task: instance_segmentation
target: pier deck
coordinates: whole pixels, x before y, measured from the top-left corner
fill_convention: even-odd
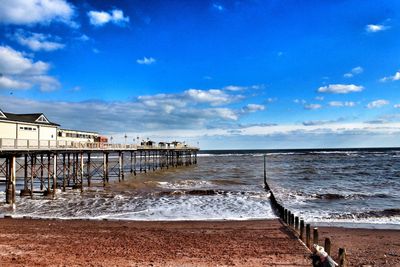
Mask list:
[[[197,154],[198,148],[183,146],[169,148],[165,147],[111,144],[91,143],[78,143],[70,144],[59,142],[50,142],[32,144],[28,142],[19,143],[18,140],[6,142],[3,139],[0,143],[0,188],[6,192],[6,203],[11,204],[15,203],[17,192],[24,196],[31,196],[35,193],[41,193],[45,195],[55,195],[58,188],[64,191],[68,188],[81,189],[93,186],[105,186],[113,180],[123,181],[127,173],[134,175],[140,172],[147,172],[159,169],[197,164]]]

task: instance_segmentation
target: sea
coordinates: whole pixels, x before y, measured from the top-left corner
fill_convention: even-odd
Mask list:
[[[0,194],[0,216],[70,219],[164,221],[191,220],[249,220],[277,218],[270,204],[270,192],[264,189],[264,160],[265,164],[266,181],[277,199],[283,206],[313,225],[392,229],[400,229],[400,148],[382,148],[378,149],[279,150],[234,150],[200,151],[197,164],[142,173],[134,175],[127,172],[124,182],[112,181],[106,187],[98,186],[77,190],[58,191],[54,198],[36,195],[32,198],[18,196],[15,207],[5,204],[4,189]]]

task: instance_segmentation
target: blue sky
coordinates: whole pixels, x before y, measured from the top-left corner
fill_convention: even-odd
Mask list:
[[[129,140],[150,138],[158,141],[178,139],[205,149],[240,148],[286,148],[400,146],[400,5],[399,1],[206,1],[130,1],[0,0],[0,109],[9,112],[44,112],[48,118],[67,128],[94,130],[113,138],[114,142],[123,142],[125,133]]]

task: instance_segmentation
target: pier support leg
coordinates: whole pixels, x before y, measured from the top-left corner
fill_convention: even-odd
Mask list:
[[[44,157],[42,153],[40,156],[41,163],[40,166],[40,191],[43,191],[44,189],[44,170],[43,172],[44,166]]]
[[[50,182],[51,178],[51,155],[49,152],[47,155],[47,192],[46,190],[45,195],[49,195],[51,192],[51,186]]]
[[[66,166],[67,168],[66,163],[66,155],[64,152],[63,157],[63,180],[62,191],[65,192],[66,182]]]
[[[28,186],[28,154],[24,154],[24,188],[21,190],[20,195],[23,196],[27,196],[31,195],[31,193]]]
[[[7,183],[6,194],[6,203],[9,204],[13,204],[15,203],[16,179],[16,157],[17,156],[13,155],[7,159],[7,172],[6,179]]]
[[[88,187],[92,186],[91,185],[91,153],[88,153],[87,156],[87,177]]]
[[[57,161],[58,157],[57,153],[54,153],[53,156],[53,171],[52,175],[53,181],[53,188],[52,192],[53,198],[55,197],[57,186]]]
[[[124,163],[123,159],[124,155],[123,152],[119,152],[119,162],[118,160],[119,168],[119,172],[118,179],[119,177],[119,182],[121,182],[121,180],[124,180]]]
[[[79,184],[81,192],[83,191],[83,187],[84,175],[84,161],[83,152],[81,152],[79,156],[80,156],[80,170],[79,175],[80,173],[80,184]]]

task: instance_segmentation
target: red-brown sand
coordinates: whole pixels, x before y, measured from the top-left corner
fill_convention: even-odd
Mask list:
[[[333,227],[319,227],[319,234],[322,245],[326,237],[330,237],[332,244],[332,249],[331,253],[336,260],[339,247],[346,248],[348,264],[350,266],[373,266],[382,267],[380,266],[400,267],[400,230],[387,230],[365,229],[337,228]]]
[[[0,219],[0,266],[310,266],[307,249],[277,220],[232,222],[136,222],[92,221],[28,220],[22,219]]]
[[[278,220],[203,222],[148,222],[59,220],[0,219],[0,266],[311,266],[308,251]],[[330,237],[332,241],[332,251],[337,251],[339,247],[346,247],[348,254],[349,266],[400,266],[400,231],[335,228],[320,228],[320,239]]]

